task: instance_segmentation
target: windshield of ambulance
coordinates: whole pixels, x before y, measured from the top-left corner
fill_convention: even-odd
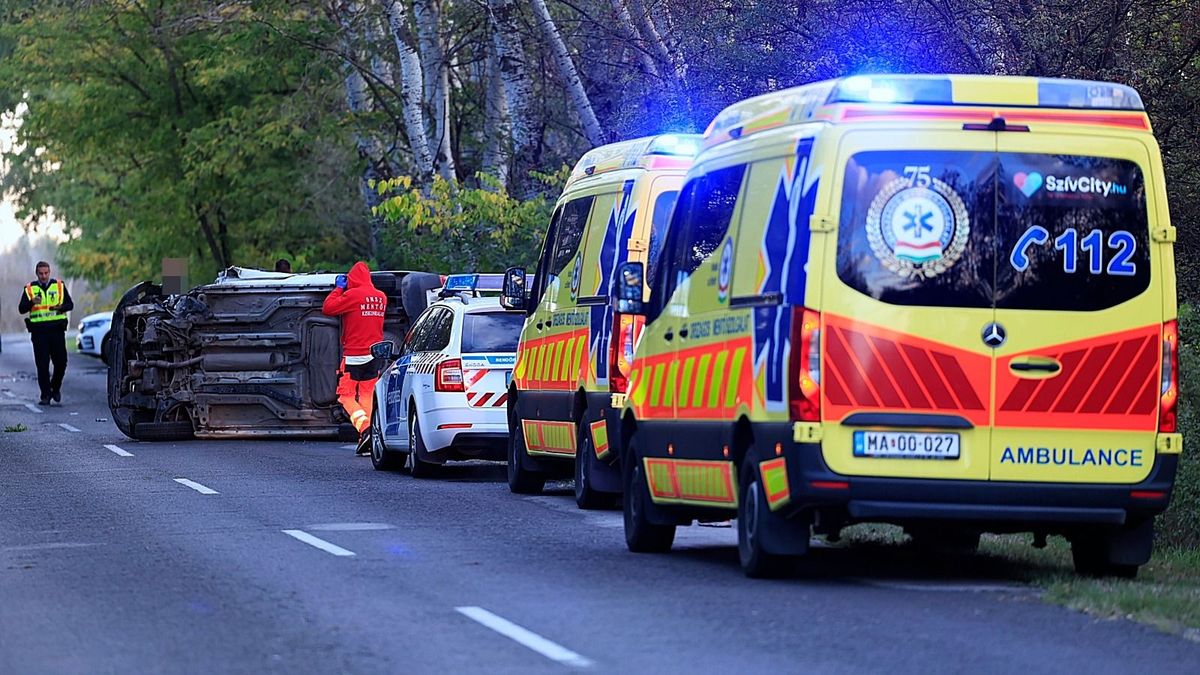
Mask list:
[[[461,348],[462,353],[505,352],[515,352],[519,336],[525,316],[519,312],[486,312],[464,314]]]
[[[950,151],[872,151],[855,154],[847,162],[840,215],[837,267],[839,278],[853,289],[890,304],[931,306],[1089,311],[1115,306],[1142,293],[1150,283],[1149,241],[1143,173],[1135,162],[1117,159],[1063,155]]]

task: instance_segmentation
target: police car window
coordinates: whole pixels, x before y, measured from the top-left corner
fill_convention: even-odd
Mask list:
[[[511,312],[466,313],[464,319],[461,342],[462,353],[501,352],[515,352],[524,319],[523,315]]]
[[[1150,284],[1150,246],[1143,175],[1135,162],[1106,158],[1056,155],[1001,153],[998,192],[998,237],[997,306],[1005,309],[1096,310],[1114,306],[1141,294]]]
[[[564,205],[559,222],[554,255],[550,270],[554,274],[560,274],[577,251],[595,197],[588,196],[574,200]]]
[[[423,345],[426,343],[430,327],[437,312],[437,308],[431,308],[421,314],[406,338],[405,344],[407,352],[413,352],[424,351]]]
[[[680,192],[672,190],[660,193],[656,198],[653,206],[648,244],[647,283],[652,285],[657,264],[665,241],[667,228]]]
[[[449,346],[453,324],[453,313],[446,309],[438,309],[439,313],[435,322],[431,325],[428,344],[426,351],[440,351]]]
[[[847,162],[841,203],[836,266],[839,279],[855,290],[889,304],[949,307],[992,307],[995,269],[995,180],[997,165],[995,152],[905,150],[860,152]]]
[[[680,272],[689,274],[700,266],[701,262],[713,253],[725,236],[730,224],[747,165],[738,165],[713,171],[705,175],[690,203],[680,234],[678,246]]]

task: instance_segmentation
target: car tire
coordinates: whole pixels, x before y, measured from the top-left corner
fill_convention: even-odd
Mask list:
[[[402,468],[406,459],[404,453],[393,452],[388,450],[383,438],[382,426],[380,420],[379,406],[375,405],[372,413],[370,430],[371,436],[371,458],[373,469],[380,471],[392,471]]]
[[[617,505],[617,496],[592,488],[589,466],[594,452],[594,446],[589,426],[585,420],[581,420],[578,426],[576,445],[574,488],[575,501],[578,507],[585,510],[614,509]]]
[[[746,455],[741,473],[741,487],[737,515],[738,553],[739,561],[745,575],[751,578],[774,578],[787,575],[795,568],[797,558],[793,556],[774,554],[766,550],[763,543],[763,530],[765,517],[769,512],[769,507],[756,466],[750,458],[754,455],[752,449]]]
[[[105,334],[101,342],[100,351],[100,358],[103,364],[107,366],[109,363],[109,355],[108,355],[110,344],[110,338],[111,332]]]
[[[627,547],[630,551],[638,553],[664,553],[670,551],[676,532],[676,525],[661,525],[650,522],[647,517],[648,502],[650,498],[648,483],[633,439],[631,439],[630,458],[630,477],[625,496],[623,510],[624,531]]]
[[[522,458],[526,450],[526,445],[523,425],[518,418],[515,425],[510,420],[510,430],[507,457],[507,477],[510,491],[515,494],[540,494],[544,489],[546,478],[541,474],[524,468],[522,464]]]
[[[420,458],[421,453],[428,452],[420,433],[419,420],[414,410],[410,415],[410,431],[409,442],[410,452],[408,458],[409,473],[415,478],[424,479],[432,477],[437,465],[425,461]]]
[[[1072,558],[1077,574],[1092,577],[1110,577],[1135,579],[1141,564],[1149,559],[1153,544],[1153,520],[1148,520],[1142,523],[1107,531],[1081,533],[1071,538]]]

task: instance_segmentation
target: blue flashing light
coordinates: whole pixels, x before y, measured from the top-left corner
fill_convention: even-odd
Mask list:
[[[674,134],[667,134],[656,137],[648,149],[646,154],[654,154],[694,157],[699,153],[701,137],[693,134],[678,135]]]
[[[479,274],[461,274],[448,276],[442,290],[447,293],[468,292],[472,292],[475,290],[479,280]]]

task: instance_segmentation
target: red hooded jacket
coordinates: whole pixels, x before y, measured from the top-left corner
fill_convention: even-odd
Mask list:
[[[372,285],[370,271],[366,263],[359,261],[353,265],[348,275],[348,281],[346,290],[335,287],[323,301],[323,314],[342,317],[342,344],[344,356],[361,356],[370,355],[370,346],[383,340],[383,327],[387,301],[386,296]]]

